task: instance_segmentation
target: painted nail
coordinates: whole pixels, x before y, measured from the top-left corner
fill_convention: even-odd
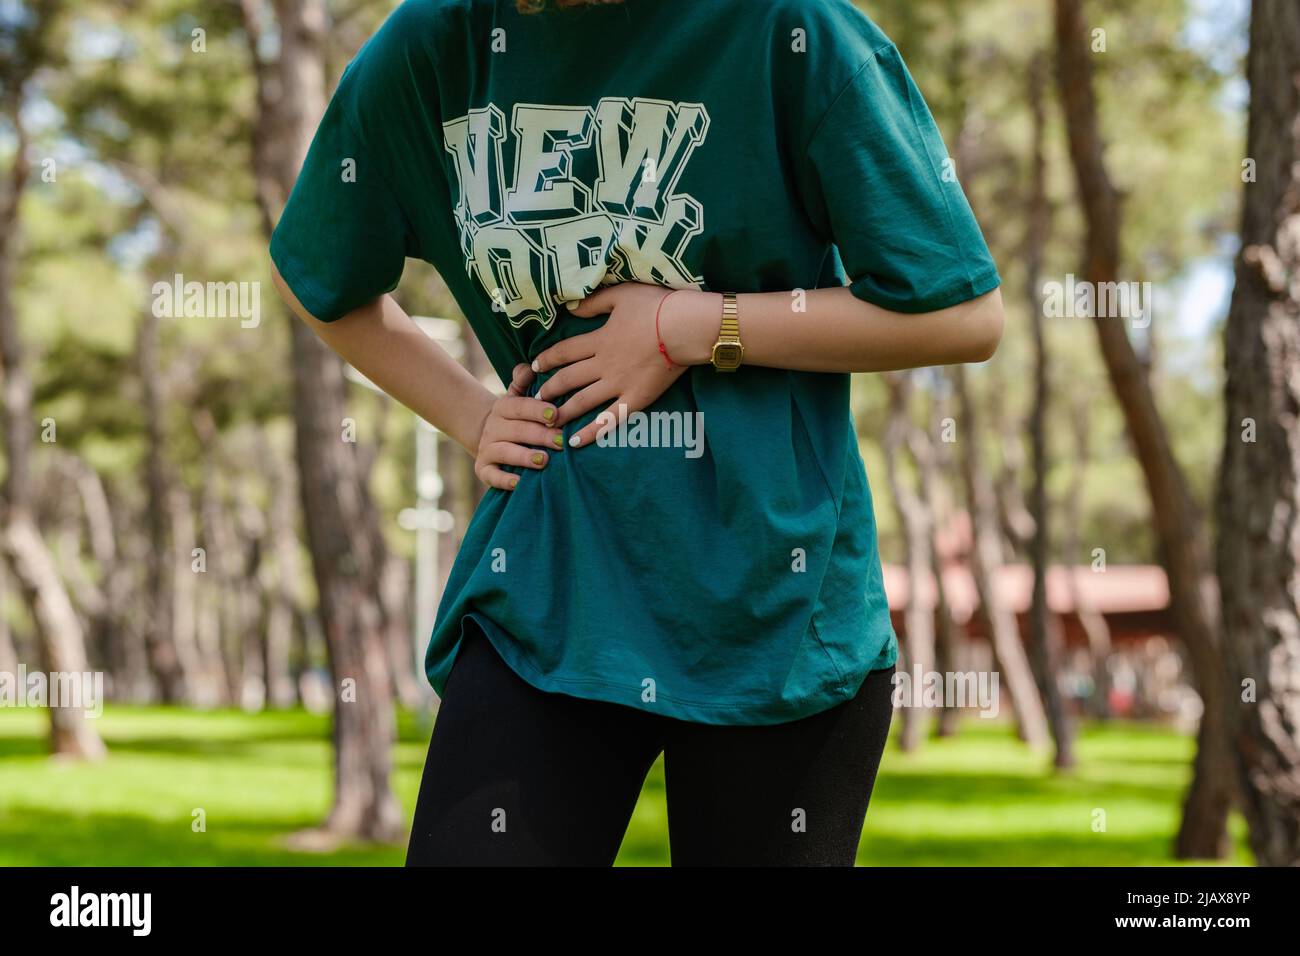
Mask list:
[[[512,490],[518,487],[519,481],[519,477],[514,477],[510,483],[510,487]]]
[[[582,442],[582,439],[580,434],[575,433],[569,440],[569,444],[574,447],[580,446]]]
[[[552,437],[552,442],[554,446],[558,449],[562,449],[564,444],[563,440],[563,436],[561,434],[557,434]]]
[[[531,364],[531,368],[534,373],[539,372],[540,370],[538,361],[534,360]]]
[[[549,407],[543,410],[543,418],[548,422],[553,420],[556,412],[554,408],[549,408]]]
[[[542,453],[539,452],[532,455],[532,463],[537,466],[541,466],[545,459]]]

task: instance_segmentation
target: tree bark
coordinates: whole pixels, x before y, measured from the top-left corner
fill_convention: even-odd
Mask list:
[[[977,415],[966,381],[964,367],[956,364],[952,369],[952,377],[958,399],[963,430],[961,464],[963,479],[966,488],[971,527],[970,568],[978,598],[977,618],[993,649],[997,664],[1010,697],[1019,735],[1031,747],[1045,747],[1048,742],[1048,728],[1043,707],[1014,614],[1003,604],[994,586],[994,572],[1002,565],[1003,541],[998,524],[994,491],[979,454],[979,431]]]
[[[27,369],[14,303],[15,270],[20,203],[28,182],[28,138],[22,116],[25,76],[6,97],[16,138],[14,160],[0,204],[0,375],[3,381],[4,452],[7,467],[0,504],[0,541],[35,624],[43,665],[51,679],[58,674],[85,674],[88,670],[84,632],[48,548],[34,520],[31,504],[31,438],[38,425],[33,416],[33,385]],[[51,750],[56,756],[93,759],[103,756],[106,748],[81,707],[53,706],[49,708]]]
[[[268,519],[269,544],[273,554],[274,580],[271,586],[266,633],[266,666],[268,701],[272,708],[288,708],[296,702],[298,695],[291,668],[291,661],[295,622],[303,603],[301,594],[299,548],[294,526],[296,514],[296,475],[290,462],[272,452],[268,445],[263,444],[263,460],[268,463],[271,497]]]
[[[164,414],[158,353],[158,319],[150,308],[143,313],[137,340],[137,367],[142,390],[147,442],[145,467],[146,489],[145,521],[149,544],[146,569],[145,632],[149,661],[163,703],[174,704],[187,700],[189,677],[175,642],[172,627],[171,561],[172,549],[169,531],[169,479],[165,457]]]
[[[1142,364],[1119,318],[1094,316],[1101,354],[1147,484],[1161,560],[1169,580],[1171,617],[1188,651],[1203,705],[1192,782],[1184,803],[1182,822],[1174,845],[1178,858],[1222,858],[1229,852],[1226,824],[1233,797],[1232,762],[1228,747],[1222,660],[1212,608],[1201,586],[1209,564],[1200,536],[1202,523],[1171,447]],[[1095,286],[1118,281],[1121,258],[1121,213],[1119,197],[1105,166],[1090,59],[1088,36],[1081,0],[1054,0],[1059,93],[1065,113],[1070,155],[1086,225],[1084,279]]]
[[[100,594],[102,598],[88,622],[88,645],[103,661],[107,669],[114,664],[112,636],[126,599],[128,583],[116,561],[117,545],[111,510],[103,484],[98,473],[79,457],[70,456],[68,467],[82,508],[90,554],[98,571]]]
[[[1035,519],[1022,487],[1026,463],[1021,429],[1027,429],[1027,422],[1016,420],[1010,415],[1005,400],[1006,389],[1001,369],[996,363],[988,370],[992,377],[988,398],[991,416],[1001,452],[1001,465],[994,484],[998,523],[1006,546],[1006,557],[1009,562],[1031,551],[1035,530]]]
[[[265,710],[267,697],[266,678],[266,631],[268,599],[265,587],[249,587],[244,583],[261,581],[265,522],[261,511],[243,497],[240,489],[234,489],[233,494],[241,497],[231,501],[232,514],[228,519],[228,536],[236,544],[231,556],[238,575],[230,579],[225,601],[231,609],[236,632],[240,637],[241,686],[240,707],[251,712]]]
[[[346,412],[346,384],[340,360],[301,322],[291,319],[295,436],[303,510],[320,605],[321,620],[334,685],[334,803],[323,828],[329,835],[392,841],[403,831],[402,813],[391,789],[391,746],[395,732],[391,678],[384,639],[384,616],[378,600],[379,579],[377,518],[363,483],[355,447],[340,436]],[[260,56],[260,2],[241,0],[245,26],[258,81],[254,139],[254,169],[264,229],[268,236],[293,185],[326,101],[326,12],[321,0],[275,0],[273,6],[279,30],[278,52],[272,61]]]
[[[42,663],[51,685],[58,675],[83,675],[89,673],[81,626],[38,528],[27,511],[10,507],[6,522],[5,547],[33,618],[40,641]],[[61,704],[49,708],[51,720],[51,751],[54,756],[83,759],[97,759],[105,755],[105,748],[97,732],[88,721],[83,708]]]
[[[1232,743],[1252,848],[1260,865],[1300,866],[1300,680],[1300,615],[1296,612],[1300,584],[1300,94],[1300,7],[1292,0],[1254,0],[1247,71],[1251,87],[1247,155],[1255,163],[1256,177],[1245,185],[1241,250],[1236,261],[1236,283],[1225,332],[1226,390],[1226,435],[1218,499],[1218,566],[1228,675],[1241,692],[1226,695]],[[1246,440],[1253,424],[1254,441]]]
[[[929,435],[938,432],[942,413],[937,401],[932,401],[930,409],[930,432],[914,427],[909,434],[909,449],[918,471],[921,498],[925,501],[932,517],[929,533],[928,550],[936,591],[934,612],[935,654],[936,671],[945,674],[959,669],[963,652],[944,581],[945,561],[939,547],[939,529],[952,519],[951,497],[943,493],[939,473],[940,468],[936,447]],[[961,714],[960,709],[945,702],[939,712],[934,734],[939,738],[952,737],[957,731]]]
[[[7,673],[16,673],[18,669],[19,659],[17,650],[6,614],[0,613],[0,672]],[[9,588],[9,574],[7,562],[4,555],[0,552],[0,608],[3,608]]]
[[[1065,563],[1073,608],[1087,639],[1093,674],[1092,716],[1100,720],[1109,719],[1111,682],[1109,666],[1112,644],[1110,629],[1103,614],[1097,611],[1079,580],[1081,574],[1094,573],[1082,569],[1078,563],[1082,557],[1079,532],[1083,514],[1084,482],[1090,456],[1088,399],[1075,395],[1073,412],[1074,459],[1065,507],[1065,528],[1064,554],[1069,556]]]
[[[87,643],[100,652],[112,681],[111,694],[116,700],[139,702],[152,698],[152,681],[149,671],[144,631],[134,623],[144,616],[132,612],[134,561],[126,553],[126,543],[114,521],[114,508],[101,476],[81,458],[73,458],[75,483],[84,513],[90,550],[99,574],[104,601],[102,612],[89,621],[90,638]]]
[[[172,545],[168,567],[170,582],[172,630],[176,644],[190,661],[188,686],[190,702],[199,707],[210,708],[228,703],[224,661],[219,649],[203,643],[200,622],[200,598],[199,575],[193,570],[194,550],[197,545],[194,514],[189,490],[178,481],[170,488],[167,509]]]
[[[1038,293],[1043,264],[1043,251],[1051,233],[1050,208],[1046,194],[1045,125],[1044,92],[1046,67],[1044,54],[1038,53],[1031,62],[1028,81],[1028,95],[1033,127],[1029,213],[1025,241],[1026,292],[1034,359],[1034,382],[1029,424],[1033,471],[1029,505],[1031,531],[1028,544],[1034,577],[1030,614],[1030,655],[1055,746],[1054,765],[1060,771],[1075,766],[1073,722],[1067,712],[1059,681],[1062,666],[1063,640],[1060,621],[1051,614],[1047,599],[1047,578],[1050,547],[1046,478],[1049,465],[1044,427],[1051,394],[1049,357],[1045,336],[1043,312]]]
[[[217,472],[209,468],[204,473],[198,496],[198,546],[201,550],[202,566],[197,575],[196,641],[205,659],[220,661],[212,669],[221,675],[220,697],[224,702],[237,705],[240,699],[240,680],[241,672],[239,636],[227,601],[231,588],[227,566],[228,556],[233,545],[226,537],[227,526],[222,516]],[[208,460],[215,428],[206,409],[196,409],[192,417],[201,455]]]
[[[885,440],[886,474],[905,542],[905,559],[909,582],[908,599],[905,611],[905,639],[906,663],[912,677],[912,695],[903,708],[899,747],[905,752],[915,751],[925,736],[927,711],[920,703],[922,683],[935,666],[934,609],[922,599],[922,585],[931,568],[932,516],[926,504],[907,483],[907,478],[900,473],[899,465],[913,425],[909,417],[910,379],[907,373],[894,372],[884,375],[889,392],[889,414]]]
[[[378,522],[373,522],[372,559],[378,571],[378,606],[381,611],[383,638],[389,657],[389,672],[393,682],[392,692],[396,701],[409,710],[418,710],[425,702],[425,696],[416,680],[410,636],[410,562],[390,551]],[[393,400],[385,395],[378,395],[378,413],[375,428],[376,440],[363,448],[358,448],[359,469],[358,480],[367,497],[363,508],[368,511],[374,509],[368,493],[369,480],[374,464],[385,450],[386,444],[383,439]]]
[[[56,568],[86,633],[86,653],[88,665],[98,670],[104,667],[103,647],[95,640],[97,633],[96,623],[105,617],[107,606],[106,595],[84,561],[82,538],[83,514],[77,507],[76,477],[82,463],[75,455],[59,454],[42,485],[42,494],[37,496],[33,513],[56,563]]]
[[[410,561],[385,550],[386,554],[381,568],[379,591],[384,612],[384,636],[389,658],[389,666],[393,681],[393,692],[397,701],[406,709],[413,711],[425,706],[432,698],[432,692],[422,680],[417,681],[410,625],[412,614],[410,609],[411,575]]]

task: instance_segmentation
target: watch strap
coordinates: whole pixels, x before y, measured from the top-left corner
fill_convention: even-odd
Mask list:
[[[737,296],[733,293],[723,293],[722,319],[719,334],[719,341],[739,343],[740,337]]]
[[[719,372],[731,372],[737,370],[741,365],[744,349],[740,336],[738,302],[737,295],[733,293],[722,293],[723,297],[722,317],[718,337],[714,344],[711,359],[713,365]]]

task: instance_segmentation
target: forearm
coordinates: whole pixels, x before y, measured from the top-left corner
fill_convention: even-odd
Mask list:
[[[303,308],[273,266],[273,277],[278,291],[293,311],[328,346],[382,390],[445,433],[475,455],[481,427],[494,401],[494,396],[438,344],[427,336],[391,296],[385,295],[333,322],[320,322]]]
[[[994,352],[1002,331],[1002,303],[999,289],[956,306],[932,312],[912,314],[892,312],[857,298],[848,288],[811,290],[804,294],[802,311],[795,311],[796,296],[785,292],[742,294],[737,297],[745,364],[814,372],[874,372],[988,360]],[[721,294],[687,291],[676,295],[664,305],[660,332],[673,361],[686,365],[708,364],[720,328]]]

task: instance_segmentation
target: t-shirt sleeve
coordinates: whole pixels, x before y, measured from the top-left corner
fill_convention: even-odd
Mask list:
[[[397,287],[407,255],[417,255],[410,223],[386,174],[382,153],[368,146],[354,120],[359,110],[382,107],[383,85],[365,82],[376,69],[364,61],[380,54],[374,43],[365,45],[345,71],[315,133],[302,168],[270,241],[270,254],[283,279],[309,313],[321,321],[331,322]]]
[[[892,311],[915,313],[945,308],[980,296],[1001,284],[997,269],[952,167],[936,123],[896,48],[888,43],[874,52],[829,106],[809,142],[801,172],[803,193],[811,222],[836,246],[855,296]]]

